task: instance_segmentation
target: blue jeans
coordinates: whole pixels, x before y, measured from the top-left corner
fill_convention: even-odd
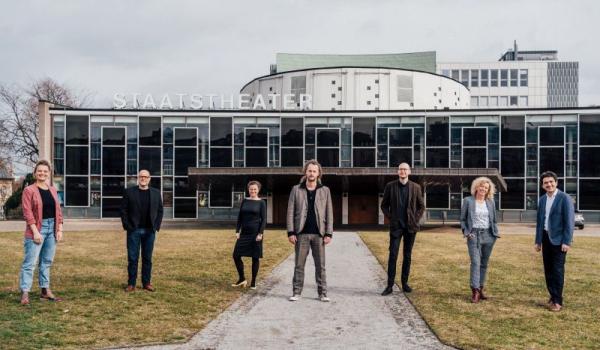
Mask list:
[[[145,286],[151,282],[152,264],[152,256],[155,238],[155,231],[150,229],[137,229],[127,233],[128,272],[128,285],[136,286],[138,263],[141,247],[142,259],[142,285]]]
[[[25,238],[24,243],[24,257],[20,273],[20,288],[22,292],[29,292],[32,286],[35,267],[39,262],[39,271],[38,275],[40,288],[49,288],[50,282],[50,268],[53,262],[56,248],[56,242],[54,232],[55,219],[43,219],[40,233],[42,237],[42,244],[35,244],[32,238]]]

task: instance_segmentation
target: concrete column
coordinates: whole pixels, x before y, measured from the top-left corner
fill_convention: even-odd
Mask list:
[[[381,194],[378,194],[378,224],[380,225],[384,225],[384,215],[381,209],[381,205],[383,198],[383,194],[379,193]]]
[[[273,200],[272,193],[268,192],[267,195],[267,222],[268,224],[272,224],[273,222]]]
[[[343,225],[347,225],[348,223],[348,194],[349,193],[346,192],[342,193],[342,223]]]
[[[38,130],[38,148],[39,150],[38,159],[43,159],[47,160],[52,163],[53,159],[52,148],[53,143],[52,122],[49,111],[49,108],[54,105],[46,101],[39,101],[38,108],[39,127]]]

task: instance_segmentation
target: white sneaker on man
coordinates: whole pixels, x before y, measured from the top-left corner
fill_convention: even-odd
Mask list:
[[[319,296],[319,300],[322,302],[330,302],[330,298],[328,298],[326,294],[322,294]]]
[[[299,294],[296,294],[292,295],[290,298],[289,296],[289,301],[297,301],[299,300],[301,296]]]

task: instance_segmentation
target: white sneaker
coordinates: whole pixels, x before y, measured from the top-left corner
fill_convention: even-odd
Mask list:
[[[319,300],[322,302],[330,302],[330,298],[328,298],[326,294],[322,294],[319,296]]]
[[[292,295],[290,298],[289,296],[289,301],[297,301],[299,300],[301,296],[299,294],[296,294]]]

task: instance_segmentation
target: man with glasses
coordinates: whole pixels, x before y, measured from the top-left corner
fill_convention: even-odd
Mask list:
[[[137,276],[139,255],[141,246],[142,260],[142,283],[143,289],[152,292],[155,290],[151,283],[152,261],[152,255],[155,238],[155,233],[160,230],[163,214],[163,207],[160,190],[149,187],[150,180],[151,180],[149,171],[145,170],[140,170],[138,176],[138,186],[128,188],[124,193],[120,210],[122,224],[127,233],[128,277],[128,282],[125,291],[130,292],[135,291]]]
[[[403,258],[401,279],[402,289],[405,293],[410,293],[412,290],[408,283],[410,269],[412,249],[415,241],[416,233],[419,229],[419,223],[425,209],[420,185],[407,179],[411,172],[410,166],[406,163],[401,163],[398,168],[398,173],[399,179],[388,183],[385,188],[381,208],[390,225],[390,235],[388,269],[388,279],[387,286],[382,293],[383,296],[391,294],[395,283],[396,267],[400,243],[401,240],[404,236],[403,251]]]

